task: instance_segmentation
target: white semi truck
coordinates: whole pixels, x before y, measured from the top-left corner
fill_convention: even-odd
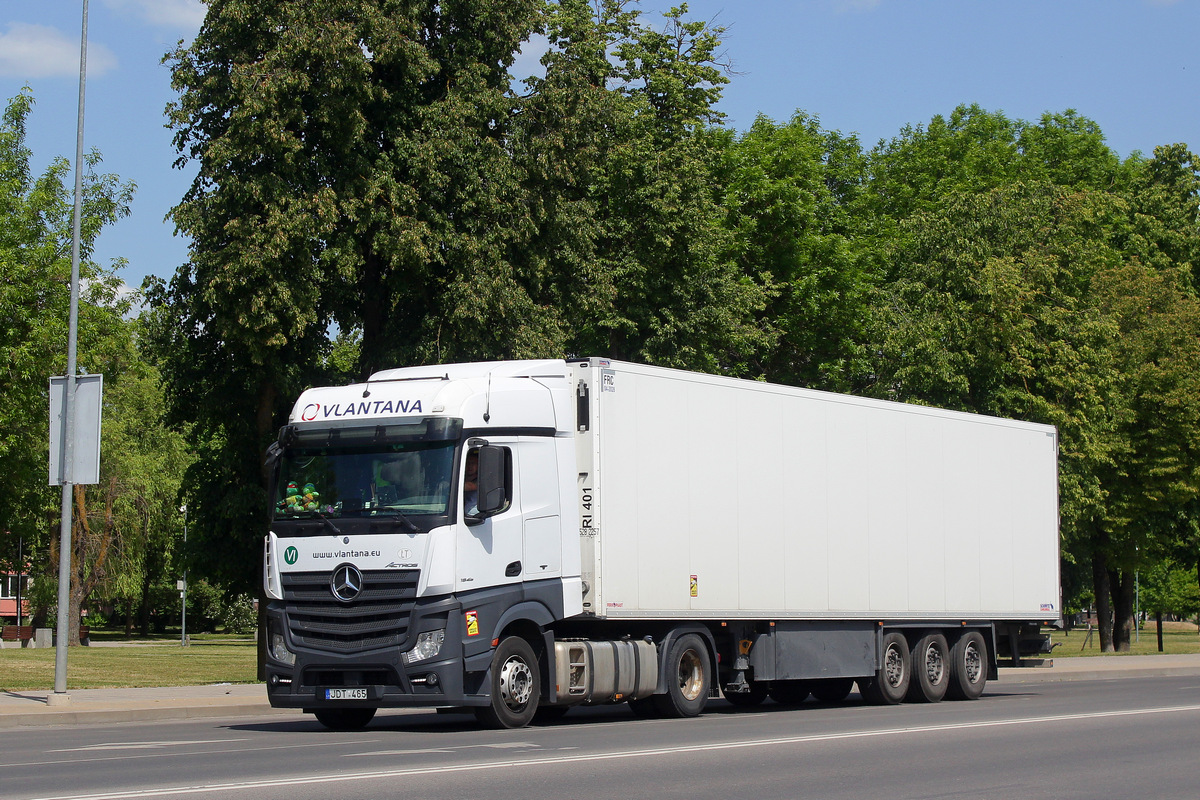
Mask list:
[[[515,728],[581,704],[627,702],[639,714],[692,717],[721,692],[734,704],[844,700],[855,686],[871,704],[977,698],[1002,663],[1028,664],[1048,649],[1040,627],[1060,620],[1056,430],[1049,426],[593,358],[442,365],[381,371],[362,384],[304,391],[269,455],[275,477],[275,510],[265,544],[264,581],[269,603],[268,694],[273,706],[308,710],[331,729],[361,728],[380,707],[469,708],[486,725]]]

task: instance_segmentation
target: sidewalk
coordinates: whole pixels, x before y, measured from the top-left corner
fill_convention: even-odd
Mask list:
[[[219,684],[189,687],[69,690],[66,704],[50,705],[49,697],[53,692],[40,691],[0,693],[0,729],[27,726],[97,724],[211,717],[239,717],[269,715],[301,717],[301,713],[293,709],[273,709],[268,705],[264,684]],[[1200,677],[1200,654],[1186,655],[1105,656],[1057,658],[1051,667],[1018,669],[1002,668],[997,686],[1064,681],[1183,675]]]

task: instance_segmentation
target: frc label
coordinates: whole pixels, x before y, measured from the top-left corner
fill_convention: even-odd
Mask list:
[[[465,616],[467,635],[470,637],[479,636],[478,612],[474,610],[466,612]]]

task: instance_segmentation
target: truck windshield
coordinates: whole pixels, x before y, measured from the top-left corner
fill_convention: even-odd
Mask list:
[[[291,447],[285,451],[281,460],[275,509],[275,519],[297,519],[311,517],[354,517],[444,515],[449,512],[455,447],[452,441],[427,441],[345,447]]]

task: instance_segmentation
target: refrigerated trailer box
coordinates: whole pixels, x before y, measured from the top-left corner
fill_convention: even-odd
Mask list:
[[[584,703],[629,701],[637,712],[692,716],[719,690],[736,704],[846,698],[855,682],[868,702],[977,697],[1003,657],[1016,664],[1048,647],[1039,627],[1059,620],[1057,434],[1050,426],[594,358],[413,367],[376,373],[365,384],[312,389],[301,395],[271,454],[277,504],[265,545],[264,580],[270,598],[268,688],[273,705],[308,709],[333,728],[364,725],[379,706],[471,707],[485,724],[510,727]]]

